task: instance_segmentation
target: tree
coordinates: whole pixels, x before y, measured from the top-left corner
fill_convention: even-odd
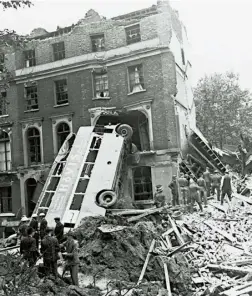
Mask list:
[[[212,75],[200,79],[194,91],[194,95],[196,107],[196,112],[197,124],[199,128],[211,143],[222,149],[224,144],[229,140],[233,145],[238,145],[240,142],[240,134],[249,135],[252,130],[251,116],[252,112],[252,106],[248,104],[252,96],[248,90],[242,90],[239,84],[239,75],[232,72],[227,72],[223,74],[216,73]]]

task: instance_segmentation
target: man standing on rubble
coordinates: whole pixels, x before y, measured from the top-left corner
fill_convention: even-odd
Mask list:
[[[45,215],[44,213],[40,213],[39,215],[40,219],[40,225],[39,229],[41,242],[42,240],[46,234],[47,224],[48,224],[46,218],[45,220]]]
[[[38,225],[37,214],[33,214],[32,217],[32,219],[30,223],[30,227],[32,227],[34,231],[34,233],[33,237],[35,238],[36,242],[37,249],[39,246],[39,234]]]
[[[20,225],[19,227],[19,231],[20,239],[22,239],[22,238],[27,236],[27,232],[29,225],[29,219],[25,216],[24,215],[21,219]]]
[[[157,208],[159,208],[165,206],[165,196],[163,192],[163,186],[161,185],[157,185],[156,188],[156,192],[154,196],[154,201]]]
[[[191,205],[191,211],[193,211],[193,209],[195,202],[197,202],[199,206],[201,213],[203,210],[202,205],[199,194],[199,187],[196,182],[192,179],[190,181],[189,189],[190,193]]]
[[[46,275],[53,274],[56,279],[58,275],[57,270],[57,266],[58,254],[60,251],[60,247],[58,241],[55,237],[52,236],[53,230],[52,228],[47,228],[45,232],[47,233],[41,242],[41,253],[43,257],[43,261]]]
[[[36,241],[34,237],[33,238],[33,233],[34,231],[32,227],[28,227],[27,232],[27,236],[26,236],[21,239],[20,248],[20,254],[23,255],[23,259],[27,260],[29,264],[30,267],[32,267],[36,262],[38,255],[39,255],[37,249],[36,245]]]
[[[183,173],[181,173],[179,178],[178,179],[178,185],[179,185],[182,197],[182,198],[184,205],[186,205],[188,200],[188,182]]]
[[[169,186],[170,190],[171,188],[172,196],[172,205],[174,206],[179,205],[179,201],[178,188],[177,179],[176,175],[173,175],[172,178],[172,180]]]
[[[205,180],[206,186],[206,192],[208,198],[210,196],[211,186],[211,175],[208,167],[206,167],[206,169],[204,173],[203,174],[203,179]]]
[[[217,200],[220,201],[220,191],[221,181],[221,177],[219,173],[218,174],[218,170],[215,170],[214,173],[211,178],[212,186],[211,185],[212,189],[212,194],[215,194],[215,189],[217,192]]]
[[[223,205],[224,199],[226,195],[227,195],[230,201],[231,201],[232,190],[231,179],[229,173],[229,172],[230,171],[226,170],[224,175],[221,180],[221,205]]]
[[[78,252],[78,243],[75,239],[75,236],[71,230],[67,235],[67,241],[62,244],[61,247],[64,247],[66,251],[67,252],[62,253],[63,258],[66,260],[66,264],[63,272],[63,276],[65,272],[68,268],[70,271],[71,277],[73,284],[74,285],[78,286],[79,285],[78,278],[79,261]]]
[[[201,203],[203,200],[205,208],[207,205],[207,190],[206,183],[202,175],[200,175],[199,179],[198,177],[197,183],[199,187],[199,196]]]
[[[61,222],[59,217],[57,217],[53,220],[55,220],[56,226],[54,230],[55,237],[57,238],[59,243],[62,243],[64,235],[64,226]]]

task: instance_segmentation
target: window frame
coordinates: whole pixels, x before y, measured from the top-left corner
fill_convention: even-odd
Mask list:
[[[7,91],[5,90],[1,90],[0,93],[0,117],[7,116],[8,116],[8,108],[7,95]],[[6,95],[3,95],[4,94]],[[3,106],[4,104],[4,107]],[[4,109],[4,112],[3,110]]]
[[[29,127],[26,132],[27,148],[28,164],[33,165],[41,164],[42,162],[42,153],[41,136],[40,131],[37,127],[31,126],[33,127]],[[33,145],[35,149],[34,153],[35,161],[32,161],[32,157],[31,152],[32,154],[31,148]],[[33,134],[32,136],[29,136],[29,131],[31,130],[35,130],[39,133],[37,135]],[[30,139],[34,139],[34,144],[32,145],[31,146]],[[39,146],[39,150],[38,148]]]
[[[32,84],[30,85],[26,85],[24,86],[25,90],[26,107],[26,111],[28,111],[39,110],[38,97],[38,85],[36,84]],[[35,94],[35,97],[28,98],[29,95],[27,94],[27,90],[32,88],[36,88],[36,93],[34,90],[31,94],[31,95]],[[34,100],[36,103],[32,105],[31,103],[30,108],[28,102]],[[37,108],[32,108],[35,107]]]
[[[152,173],[151,167],[149,166],[138,166],[140,167],[136,167],[132,168],[133,184],[133,190],[134,202],[137,203],[153,202],[154,198],[153,192]],[[147,182],[142,182],[143,177],[144,178],[146,178],[142,172],[141,173],[141,177],[139,177],[135,178],[135,171],[139,169],[139,170],[141,169],[142,170],[146,168],[148,168],[149,172],[150,172],[150,176],[147,177],[151,179]],[[150,186],[150,191],[141,191],[140,193],[136,193],[136,185],[142,185],[144,184],[145,186],[148,185]],[[146,199],[136,199],[137,194],[139,196],[150,195],[150,198]],[[136,180],[140,180],[141,182],[137,183],[136,184]]]
[[[36,56],[35,49],[31,49],[23,51],[24,59],[24,66],[27,68],[36,66]],[[28,61],[28,66],[27,64]]]
[[[10,137],[8,133],[3,131],[2,134],[6,135],[6,137],[0,137],[0,145],[3,144],[3,150],[2,152],[0,148],[0,156],[2,153],[4,154],[3,161],[1,157],[0,158],[0,164],[1,164],[3,163],[5,167],[2,171],[1,169],[1,165],[0,166],[0,171],[5,172],[11,171],[11,144]],[[10,159],[8,159],[8,154],[9,156]],[[9,149],[8,147],[9,145]]]
[[[55,97],[55,102],[56,106],[60,106],[69,104],[68,86],[68,82],[66,78],[61,78],[63,79],[54,80]],[[65,84],[64,86],[63,84],[63,87],[66,86],[66,92],[65,90],[60,92],[59,92],[57,88],[59,87],[59,83],[63,82],[64,80]],[[60,95],[66,96],[66,99],[61,101],[63,102],[61,104],[59,99],[58,101],[58,96],[62,96]]]
[[[109,90],[109,82],[108,71],[106,70],[99,70],[101,71],[96,70],[92,72],[93,90],[93,98],[96,99],[110,99]],[[98,84],[96,83],[97,81],[97,77],[100,77],[105,76],[106,74],[106,80],[101,83]],[[102,89],[98,90],[97,89],[97,85],[99,85],[101,87],[103,84],[103,87],[107,85],[107,89],[106,87]],[[97,95],[97,94],[102,92],[102,91],[107,95],[101,96]],[[101,82],[101,80],[99,81]]]
[[[91,42],[92,48],[92,52],[100,52],[105,51],[105,37],[104,33],[102,33],[98,34],[90,35]],[[95,44],[95,42],[99,37],[103,37],[100,39],[103,39],[103,43],[100,50],[99,50]]]
[[[52,44],[53,50],[53,57],[54,61],[62,60],[66,58],[65,51],[65,42],[63,41],[59,41],[61,42],[54,43]],[[59,47],[62,45],[62,48]]]
[[[71,128],[69,124],[67,122],[63,121],[62,121],[58,123],[55,128],[56,129],[57,145],[57,150],[59,151],[64,142],[67,137],[71,132]],[[59,136],[60,132],[58,130],[61,125],[67,125],[68,127],[68,132],[69,130],[68,134],[67,131],[64,131],[60,134],[64,134],[65,132],[66,136],[63,142],[60,145],[61,140],[59,139],[60,135]]]
[[[138,69],[140,78],[139,76],[140,83],[143,89],[142,91],[145,91],[144,74],[144,68],[142,63],[137,64],[130,65],[127,67],[128,79],[128,89],[130,94],[136,92],[133,92],[134,83],[133,85],[132,82],[134,79],[131,78],[131,75],[134,75],[135,69],[137,67],[139,67],[140,67],[140,72],[139,69],[139,68]]]
[[[125,27],[126,41],[127,45],[133,44],[139,42],[141,42],[141,31],[140,24],[138,23],[136,24],[135,24]],[[137,36],[138,35],[136,38],[130,38],[131,31],[135,31],[133,30],[138,30]]]
[[[3,186],[5,187],[0,187],[0,209],[0,213],[8,213],[12,212],[13,205],[12,204],[12,187],[10,186]],[[7,196],[3,196],[1,191],[3,188],[8,190],[7,191]],[[4,206],[3,200],[6,199],[7,201],[7,209],[8,207],[7,211],[5,211]],[[3,194],[4,195],[6,195],[6,194]]]

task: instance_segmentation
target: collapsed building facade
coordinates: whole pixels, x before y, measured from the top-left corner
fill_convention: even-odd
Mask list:
[[[195,112],[191,82],[191,68],[189,47],[185,27],[179,19],[178,13],[172,9],[168,1],[159,1],[154,6],[107,20],[91,9],[77,24],[48,33],[42,28],[34,29],[28,37],[25,47],[5,56],[5,66],[13,75],[9,89],[2,89],[0,125],[1,130],[0,153],[0,191],[1,213],[11,212],[17,214],[21,213],[29,216],[33,211],[49,172],[51,166],[62,144],[70,132],[76,133],[81,126],[101,126],[120,123],[129,124],[133,130],[132,141],[139,157],[129,156],[124,174],[124,190],[125,200],[143,207],[152,205],[156,185],[161,184],[168,199],[172,199],[169,186],[172,176],[178,174],[181,159],[185,159],[190,147],[195,152],[194,140],[200,145],[205,141],[190,137],[199,137],[191,131],[196,131]],[[196,164],[196,174],[199,170],[195,158],[190,152],[189,160],[182,162],[182,170]],[[208,162],[204,156],[200,155],[204,165]],[[214,166],[218,166],[218,159]]]

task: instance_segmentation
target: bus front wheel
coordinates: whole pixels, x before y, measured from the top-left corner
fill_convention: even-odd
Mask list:
[[[98,197],[98,202],[99,206],[106,208],[108,208],[112,206],[116,203],[117,199],[117,196],[115,192],[107,190],[107,191],[102,192]]]
[[[117,127],[116,132],[127,140],[128,140],[132,137],[133,133],[133,129],[131,128],[132,127],[126,124],[121,124]]]

